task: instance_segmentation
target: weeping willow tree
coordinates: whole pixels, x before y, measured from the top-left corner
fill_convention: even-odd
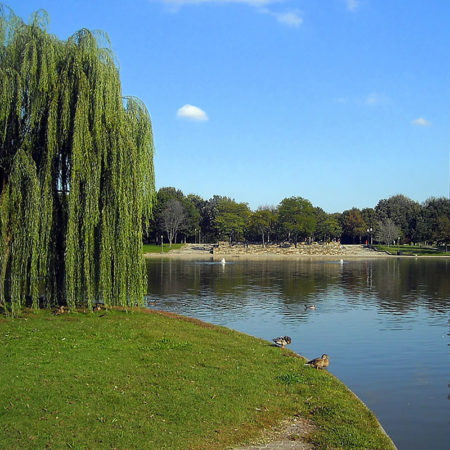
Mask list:
[[[146,279],[142,250],[142,227],[150,217],[154,194],[153,144],[150,116],[139,99],[122,96],[119,74],[108,38],[104,33],[82,29],[63,42],[47,32],[48,18],[43,10],[36,12],[26,24],[5,6],[0,5],[0,285],[0,307],[14,314],[25,304],[35,307],[56,305],[87,306],[99,301],[109,305],[128,305],[142,302]]]

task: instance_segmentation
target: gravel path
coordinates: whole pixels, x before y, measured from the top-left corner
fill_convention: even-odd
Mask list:
[[[290,420],[285,420],[275,427],[264,432],[260,439],[246,446],[234,447],[235,450],[273,450],[296,449],[303,449],[305,450],[314,448],[309,444],[303,441],[304,437],[314,429],[311,423],[300,417],[294,417]]]

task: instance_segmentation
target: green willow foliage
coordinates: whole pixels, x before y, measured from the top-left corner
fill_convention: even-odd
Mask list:
[[[154,195],[153,141],[150,117],[143,103],[136,98],[122,98],[119,74],[106,34],[82,29],[63,42],[47,32],[47,14],[40,10],[26,24],[7,7],[0,5],[0,301],[0,305],[14,314],[26,303],[38,307],[40,297],[45,305],[66,304],[71,307],[91,304],[100,301],[108,305],[129,305],[142,303],[146,280],[142,248],[142,225],[150,218]]]

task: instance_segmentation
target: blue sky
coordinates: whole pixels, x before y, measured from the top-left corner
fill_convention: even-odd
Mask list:
[[[379,200],[400,193],[421,202],[431,196],[449,196],[450,0],[89,0],[14,0],[6,3],[26,21],[33,11],[43,7],[50,15],[50,31],[63,40],[80,28],[101,29],[108,33],[120,65],[123,94],[141,97],[152,116],[155,150],[156,187],[174,186],[187,193],[196,193],[207,199],[215,194],[229,196],[254,208],[260,205],[277,205],[284,197],[301,196],[331,213],[354,207],[374,207]]]

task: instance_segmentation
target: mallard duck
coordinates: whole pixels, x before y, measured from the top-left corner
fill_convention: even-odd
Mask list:
[[[317,307],[313,304],[314,305],[305,305],[305,310],[315,310],[316,308]]]
[[[329,359],[327,354],[324,354],[320,357],[319,357],[307,362],[305,365],[309,365],[318,369],[324,368],[329,366]]]
[[[92,308],[94,312],[97,311],[101,311],[105,309],[106,309],[104,304],[102,303],[97,303],[99,302],[95,303],[92,307]]]
[[[54,316],[55,315],[59,315],[62,314],[70,312],[68,311],[70,310],[64,307],[65,306],[60,306],[59,308],[53,311]]]
[[[290,344],[292,340],[291,339],[289,336],[284,336],[282,337],[274,338],[273,341],[276,344],[280,346],[282,347],[280,348],[284,348],[284,346]]]

